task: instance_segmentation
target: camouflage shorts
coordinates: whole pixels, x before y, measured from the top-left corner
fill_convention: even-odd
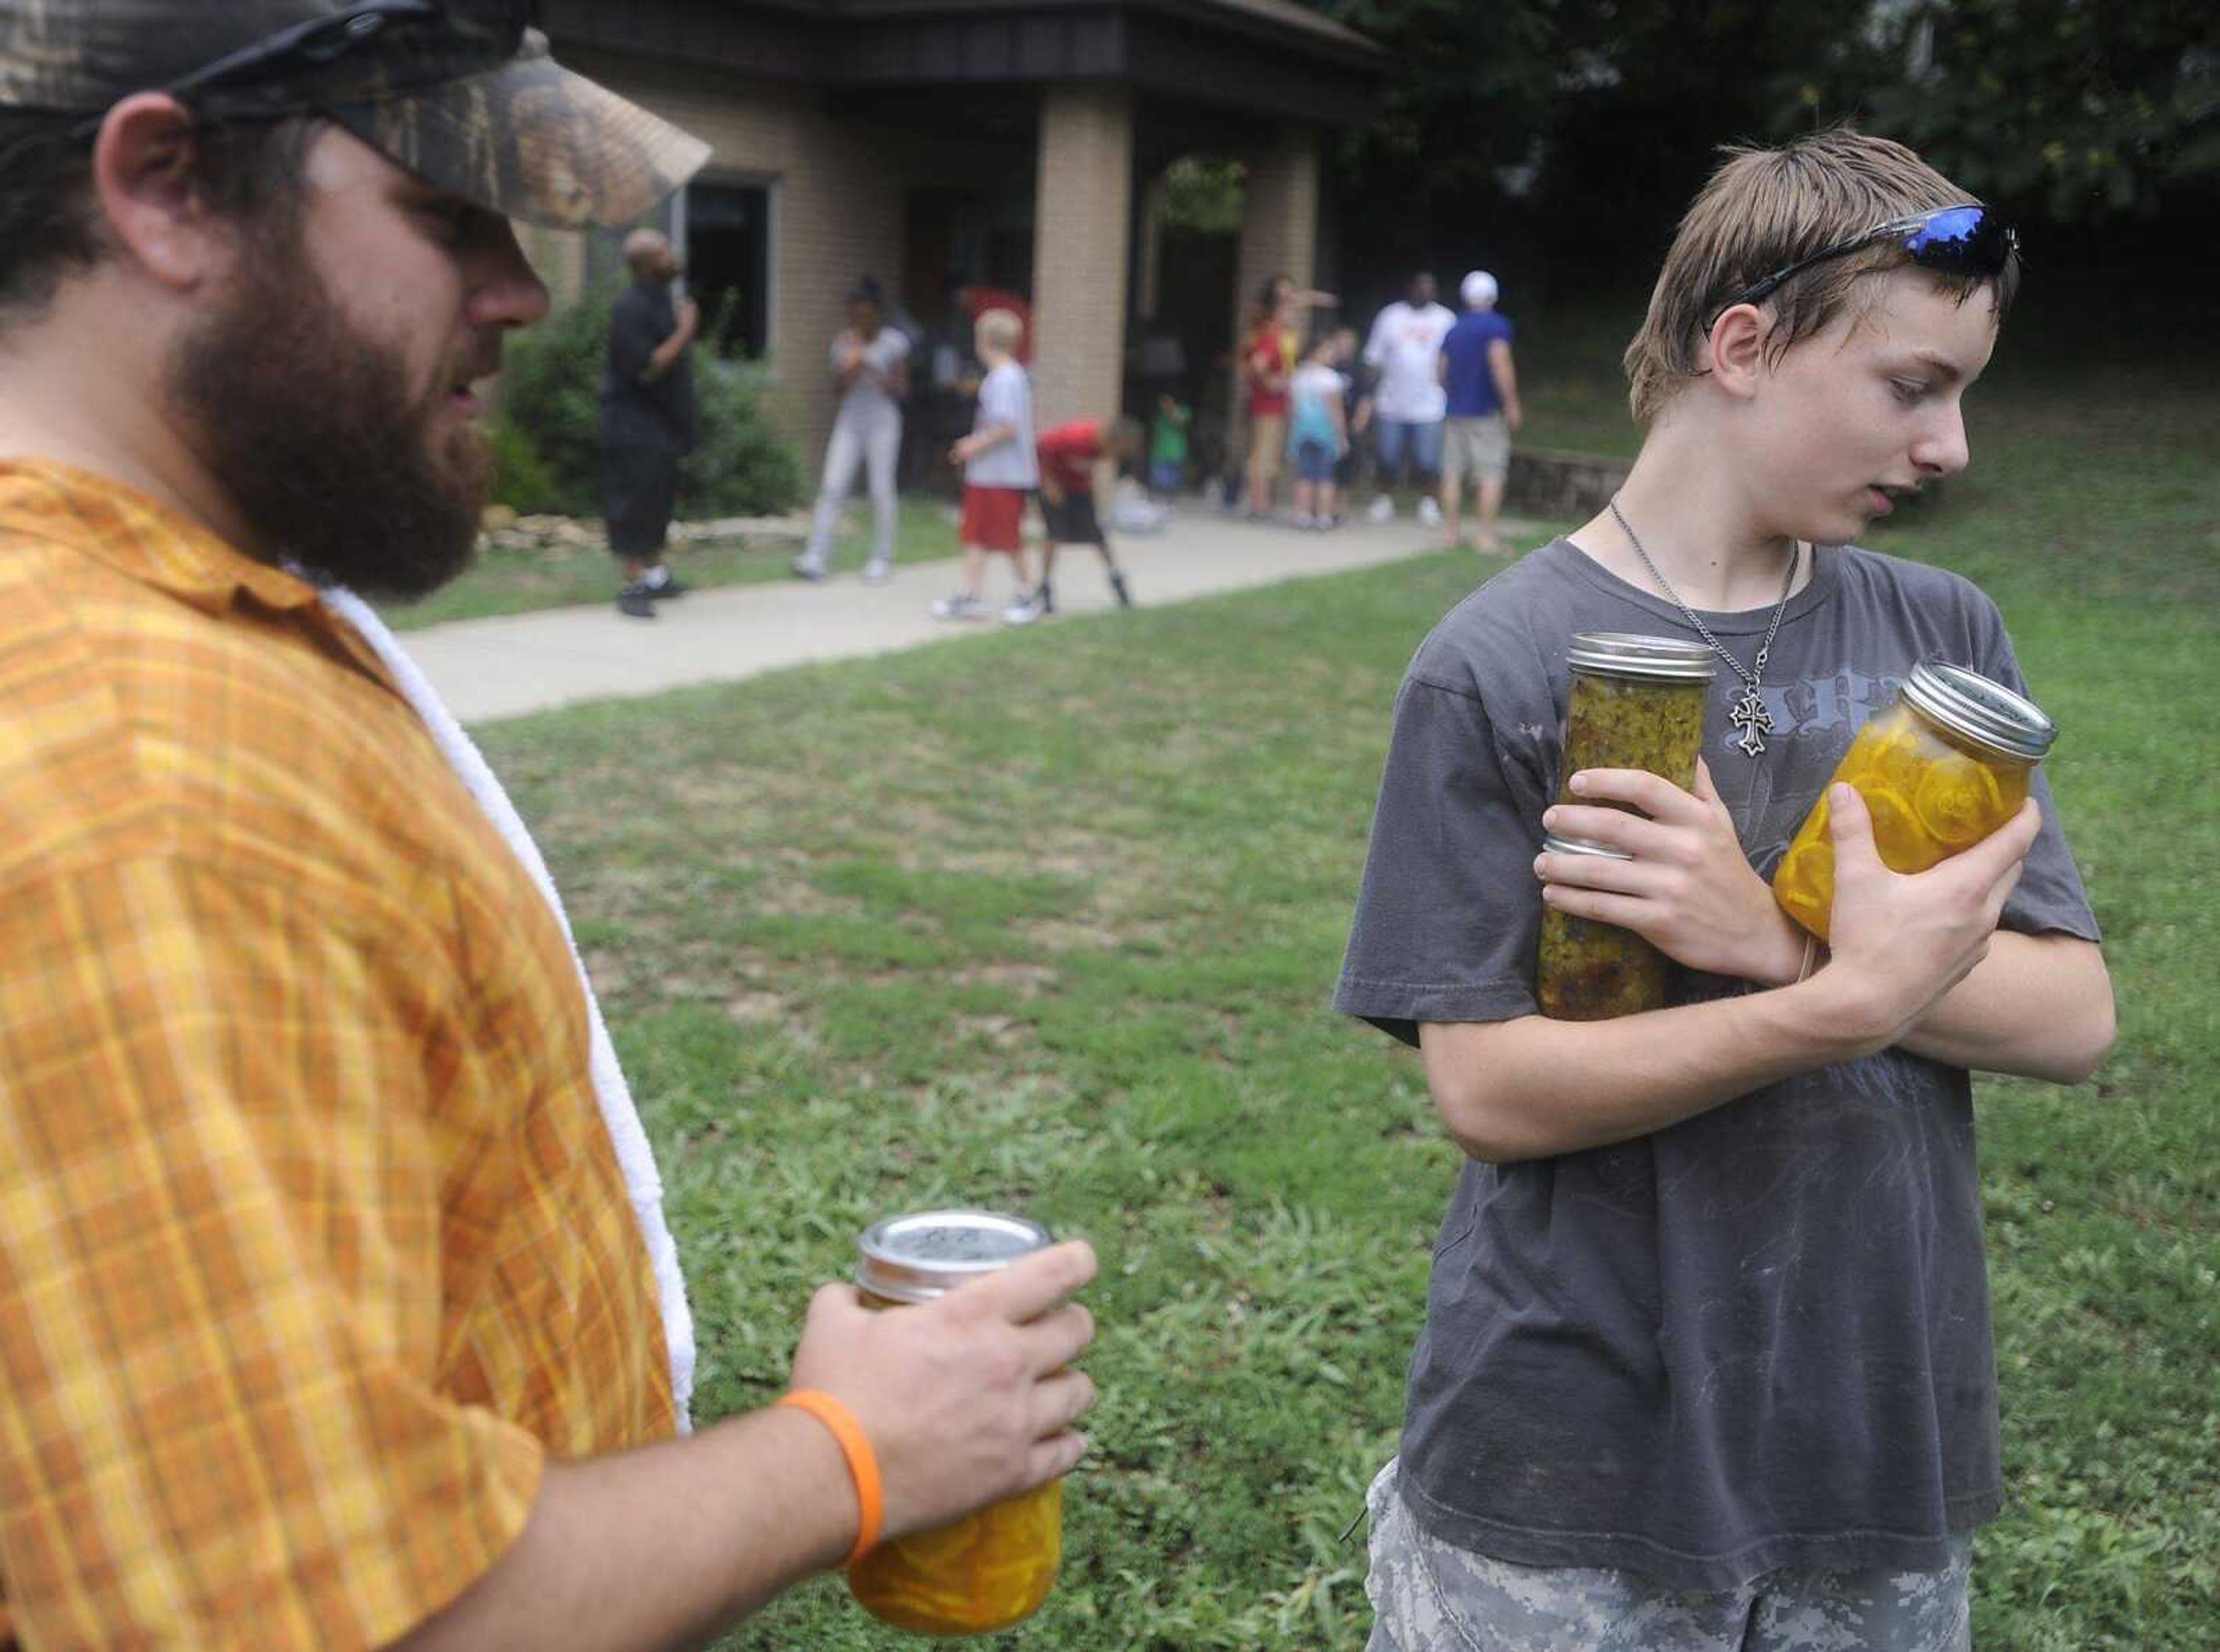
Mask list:
[[[1780,1570],[1725,1592],[1674,1592],[1659,1588],[1637,1574],[1612,1569],[1541,1568],[1509,1564],[1442,1543],[1420,1530],[1397,1490],[1396,1462],[1390,1461],[1368,1493],[1371,1559],[1365,1586],[1376,1615],[1367,1652],[1968,1652],[1971,1536],[1953,1536],[1949,1565],[1937,1572]]]

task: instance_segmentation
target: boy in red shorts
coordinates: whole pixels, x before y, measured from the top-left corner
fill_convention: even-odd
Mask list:
[[[1098,519],[1094,502],[1094,465],[1104,458],[1122,464],[1138,457],[1144,433],[1138,420],[1123,415],[1113,421],[1083,420],[1071,421],[1043,433],[1036,444],[1045,533],[1042,578],[1032,602],[1038,615],[1054,613],[1052,579],[1056,553],[1062,544],[1092,545],[1100,552],[1119,607],[1132,607],[1130,590]]]
[[[980,387],[973,431],[951,446],[951,459],[964,466],[965,489],[959,538],[964,551],[963,581],[957,591],[932,605],[935,618],[976,621],[988,617],[982,590],[986,554],[990,552],[1013,557],[1019,595],[1003,612],[1006,622],[1026,623],[1038,615],[1026,595],[1032,588],[1020,532],[1026,496],[1039,483],[1035,451],[1030,381],[1015,352],[1024,331],[1021,318],[1007,309],[989,309],[978,317],[974,331],[977,353],[988,370]]]

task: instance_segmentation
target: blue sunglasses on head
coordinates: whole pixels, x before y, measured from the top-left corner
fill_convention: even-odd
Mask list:
[[[1793,276],[1814,265],[1893,239],[1915,265],[1942,274],[1992,279],[2000,275],[2017,249],[2017,229],[2000,221],[1988,208],[1974,203],[1936,209],[1887,222],[1781,267],[1740,290],[1709,312],[1703,325],[1706,334],[1726,310],[1741,304],[1761,302]]]

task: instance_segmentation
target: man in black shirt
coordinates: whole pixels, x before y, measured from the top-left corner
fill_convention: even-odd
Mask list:
[[[692,299],[674,300],[673,283],[682,266],[668,240],[658,232],[642,228],[627,239],[625,252],[635,281],[614,306],[608,359],[600,393],[605,516],[611,552],[623,563],[625,579],[616,599],[620,614],[653,620],[657,601],[682,595],[684,589],[664,566],[663,552],[675,500],[679,460],[694,445],[697,430],[689,349],[699,330],[699,307]]]

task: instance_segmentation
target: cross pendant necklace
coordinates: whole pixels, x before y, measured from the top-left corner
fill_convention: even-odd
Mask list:
[[[1730,708],[1729,721],[1741,732],[1732,745],[1753,759],[1767,750],[1762,736],[1777,728],[1761,695],[1762,677],[1794,583],[1801,554],[1801,544],[1792,541],[1791,554],[1781,595],[1752,667],[1747,670],[1726,650],[1700,617],[1679,595],[1649,555],[1620,508],[1615,495],[1609,502],[1609,509],[1649,573],[1718,657],[1725,662],[1745,687]]]

